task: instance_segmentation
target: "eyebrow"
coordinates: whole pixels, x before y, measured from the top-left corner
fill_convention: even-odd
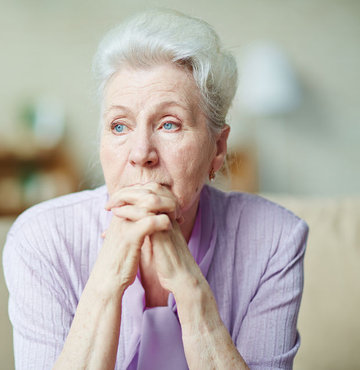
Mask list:
[[[130,112],[130,108],[129,110],[126,106],[118,105],[111,105],[110,107],[105,110],[104,109],[103,116],[104,116],[108,115],[111,111],[116,110],[121,110],[126,112]]]
[[[191,111],[191,109],[176,101],[171,100],[169,101],[164,101],[156,105],[153,107],[163,109],[169,107],[179,107],[184,110],[187,111]],[[120,110],[125,112],[126,113],[131,113],[130,107],[129,109],[128,107],[118,104],[114,105],[112,105],[104,111],[103,116],[107,116],[111,111],[118,111]]]

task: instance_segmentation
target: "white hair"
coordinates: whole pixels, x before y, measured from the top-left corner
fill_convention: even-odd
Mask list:
[[[209,127],[214,132],[219,132],[224,126],[227,113],[237,88],[237,68],[235,58],[222,47],[219,37],[211,26],[203,20],[197,19],[172,10],[151,10],[136,15],[112,30],[106,35],[100,44],[94,59],[94,73],[97,80],[99,95],[103,96],[105,86],[111,77],[125,64],[135,67],[144,68],[167,62],[171,62],[189,69],[192,73],[195,81],[200,91],[202,99],[201,106],[208,119]]]

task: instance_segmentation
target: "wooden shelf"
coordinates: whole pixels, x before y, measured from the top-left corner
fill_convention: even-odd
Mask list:
[[[14,151],[0,152],[0,216],[16,216],[31,206],[39,202],[74,191],[78,190],[78,181],[77,172],[62,148],[59,147],[51,150],[38,150],[26,151],[26,155]]]

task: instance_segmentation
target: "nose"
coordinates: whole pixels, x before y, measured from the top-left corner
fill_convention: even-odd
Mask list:
[[[130,144],[131,145],[129,157],[129,161],[132,166],[151,167],[156,166],[159,160],[158,155],[157,149],[151,132],[137,130],[137,131],[133,133],[133,138]]]

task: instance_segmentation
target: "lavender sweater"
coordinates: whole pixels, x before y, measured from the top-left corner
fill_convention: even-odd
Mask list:
[[[202,224],[194,229],[188,246],[207,279],[216,299],[221,317],[239,351],[251,369],[290,369],[300,342],[296,326],[303,285],[303,260],[308,230],[306,223],[289,211],[258,196],[241,193],[224,193],[205,185],[202,192],[196,224]],[[86,191],[65,196],[40,204],[23,213],[16,221],[9,232],[3,255],[5,276],[10,294],[9,313],[14,330],[14,345],[16,369],[50,369],[61,351],[75,313],[78,302],[102,244],[101,233],[107,228],[112,215],[103,209],[107,199],[107,190],[104,186],[92,191]],[[122,318],[116,369],[133,368],[135,357],[138,353],[141,334],[141,319],[144,309],[141,283],[137,279],[124,295]],[[169,303],[176,315],[176,304],[170,294]],[[176,369],[170,362],[167,368]]]

